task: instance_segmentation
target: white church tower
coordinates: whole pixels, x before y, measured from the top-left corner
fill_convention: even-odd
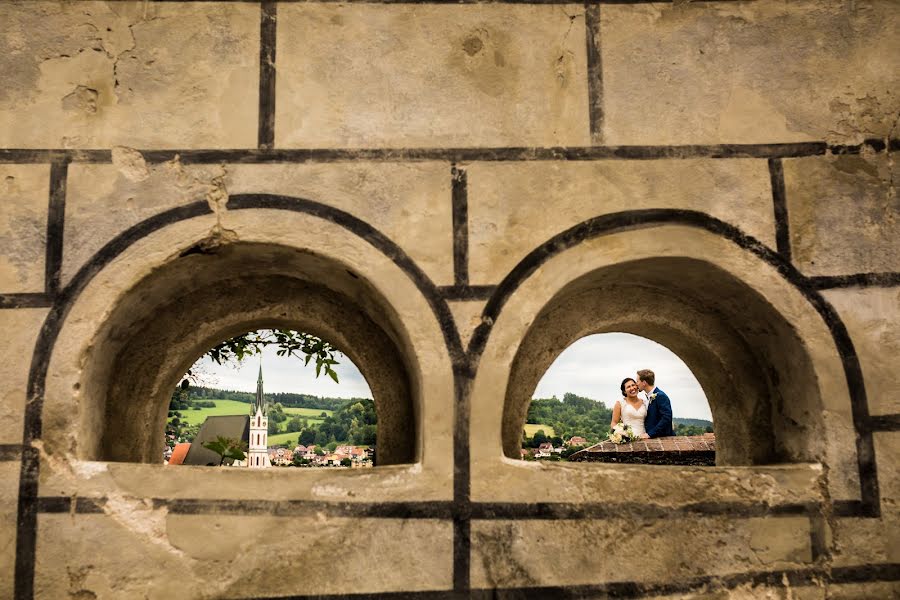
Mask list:
[[[248,453],[248,468],[266,468],[271,466],[267,448],[268,423],[267,414],[267,403],[264,397],[262,369],[260,365],[255,401],[251,405]]]

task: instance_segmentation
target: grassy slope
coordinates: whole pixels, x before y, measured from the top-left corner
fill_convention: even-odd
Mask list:
[[[555,433],[553,427],[548,425],[536,424],[529,424],[525,423],[524,428],[525,432],[528,437],[533,437],[535,433],[539,430],[543,430],[545,434],[549,437],[554,437]]]
[[[179,411],[182,415],[181,420],[192,425],[202,424],[208,416],[240,415],[249,414],[250,404],[229,400],[215,399],[216,408],[202,408],[198,410],[183,410]],[[285,407],[284,412],[290,415],[298,415],[309,420],[310,424],[322,421],[319,415],[323,412],[331,415],[334,411],[320,409]]]

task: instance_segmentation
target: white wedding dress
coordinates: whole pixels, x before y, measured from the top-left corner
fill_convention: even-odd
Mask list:
[[[635,434],[640,435],[645,433],[645,429],[644,424],[648,409],[646,404],[642,403],[639,409],[635,409],[626,400],[619,400],[621,411],[621,420],[623,424],[630,425]]]

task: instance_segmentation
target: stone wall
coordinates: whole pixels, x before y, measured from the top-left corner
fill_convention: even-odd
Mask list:
[[[900,75],[899,6],[894,0],[503,2],[3,2],[0,14],[0,328],[14,355],[0,365],[0,598],[503,597],[869,598],[894,596],[900,588],[900,370],[900,202],[896,193]],[[241,330],[276,324],[312,328],[343,342],[372,385],[390,462],[371,470],[243,471],[154,464],[168,389],[207,345]],[[663,343],[684,358],[708,393],[717,424],[717,467],[526,463],[510,457],[536,379],[565,347],[583,335],[607,331],[633,332]]]

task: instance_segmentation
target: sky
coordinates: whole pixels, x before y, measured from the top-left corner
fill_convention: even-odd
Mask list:
[[[336,383],[324,373],[316,379],[314,360],[306,367],[300,359],[277,356],[275,347],[268,347],[263,350],[262,359],[264,389],[266,393],[288,392],[309,394],[318,396],[348,398],[371,398],[372,394],[366,381],[355,365],[344,355],[337,356],[338,364],[334,368],[338,375],[339,383]],[[228,363],[224,365],[218,365],[205,356],[195,366],[201,373],[202,379],[198,384],[221,389],[255,392],[260,360],[259,356],[253,356],[240,363]]]
[[[533,397],[546,398],[555,395],[560,399],[567,392],[602,401],[609,407],[621,397],[620,386],[622,380],[627,377],[636,378],[637,369],[649,368],[655,372],[656,385],[669,396],[675,417],[713,420],[705,394],[693,374],[680,358],[664,346],[642,337],[624,333],[608,333],[584,337],[569,346],[551,366],[540,381]]]
[[[699,383],[685,364],[667,348],[648,339],[626,333],[609,333],[584,337],[567,348],[550,367],[536,388],[534,397],[545,398],[555,395],[560,398],[567,392],[599,400],[610,406],[620,397],[619,385],[626,376],[634,378],[637,368],[650,368],[655,372],[657,385],[666,392],[672,402],[674,417],[712,419],[708,403]],[[284,392],[303,393],[328,397],[372,397],[367,383],[355,365],[342,354],[336,367],[340,383],[335,383],[325,374],[316,379],[313,363],[306,367],[297,359],[277,356],[275,348],[266,348],[262,357],[264,388],[267,393]],[[216,388],[255,392],[259,363],[259,357],[252,357],[237,365],[217,365],[207,358],[202,358],[197,366],[203,377],[201,384]]]

